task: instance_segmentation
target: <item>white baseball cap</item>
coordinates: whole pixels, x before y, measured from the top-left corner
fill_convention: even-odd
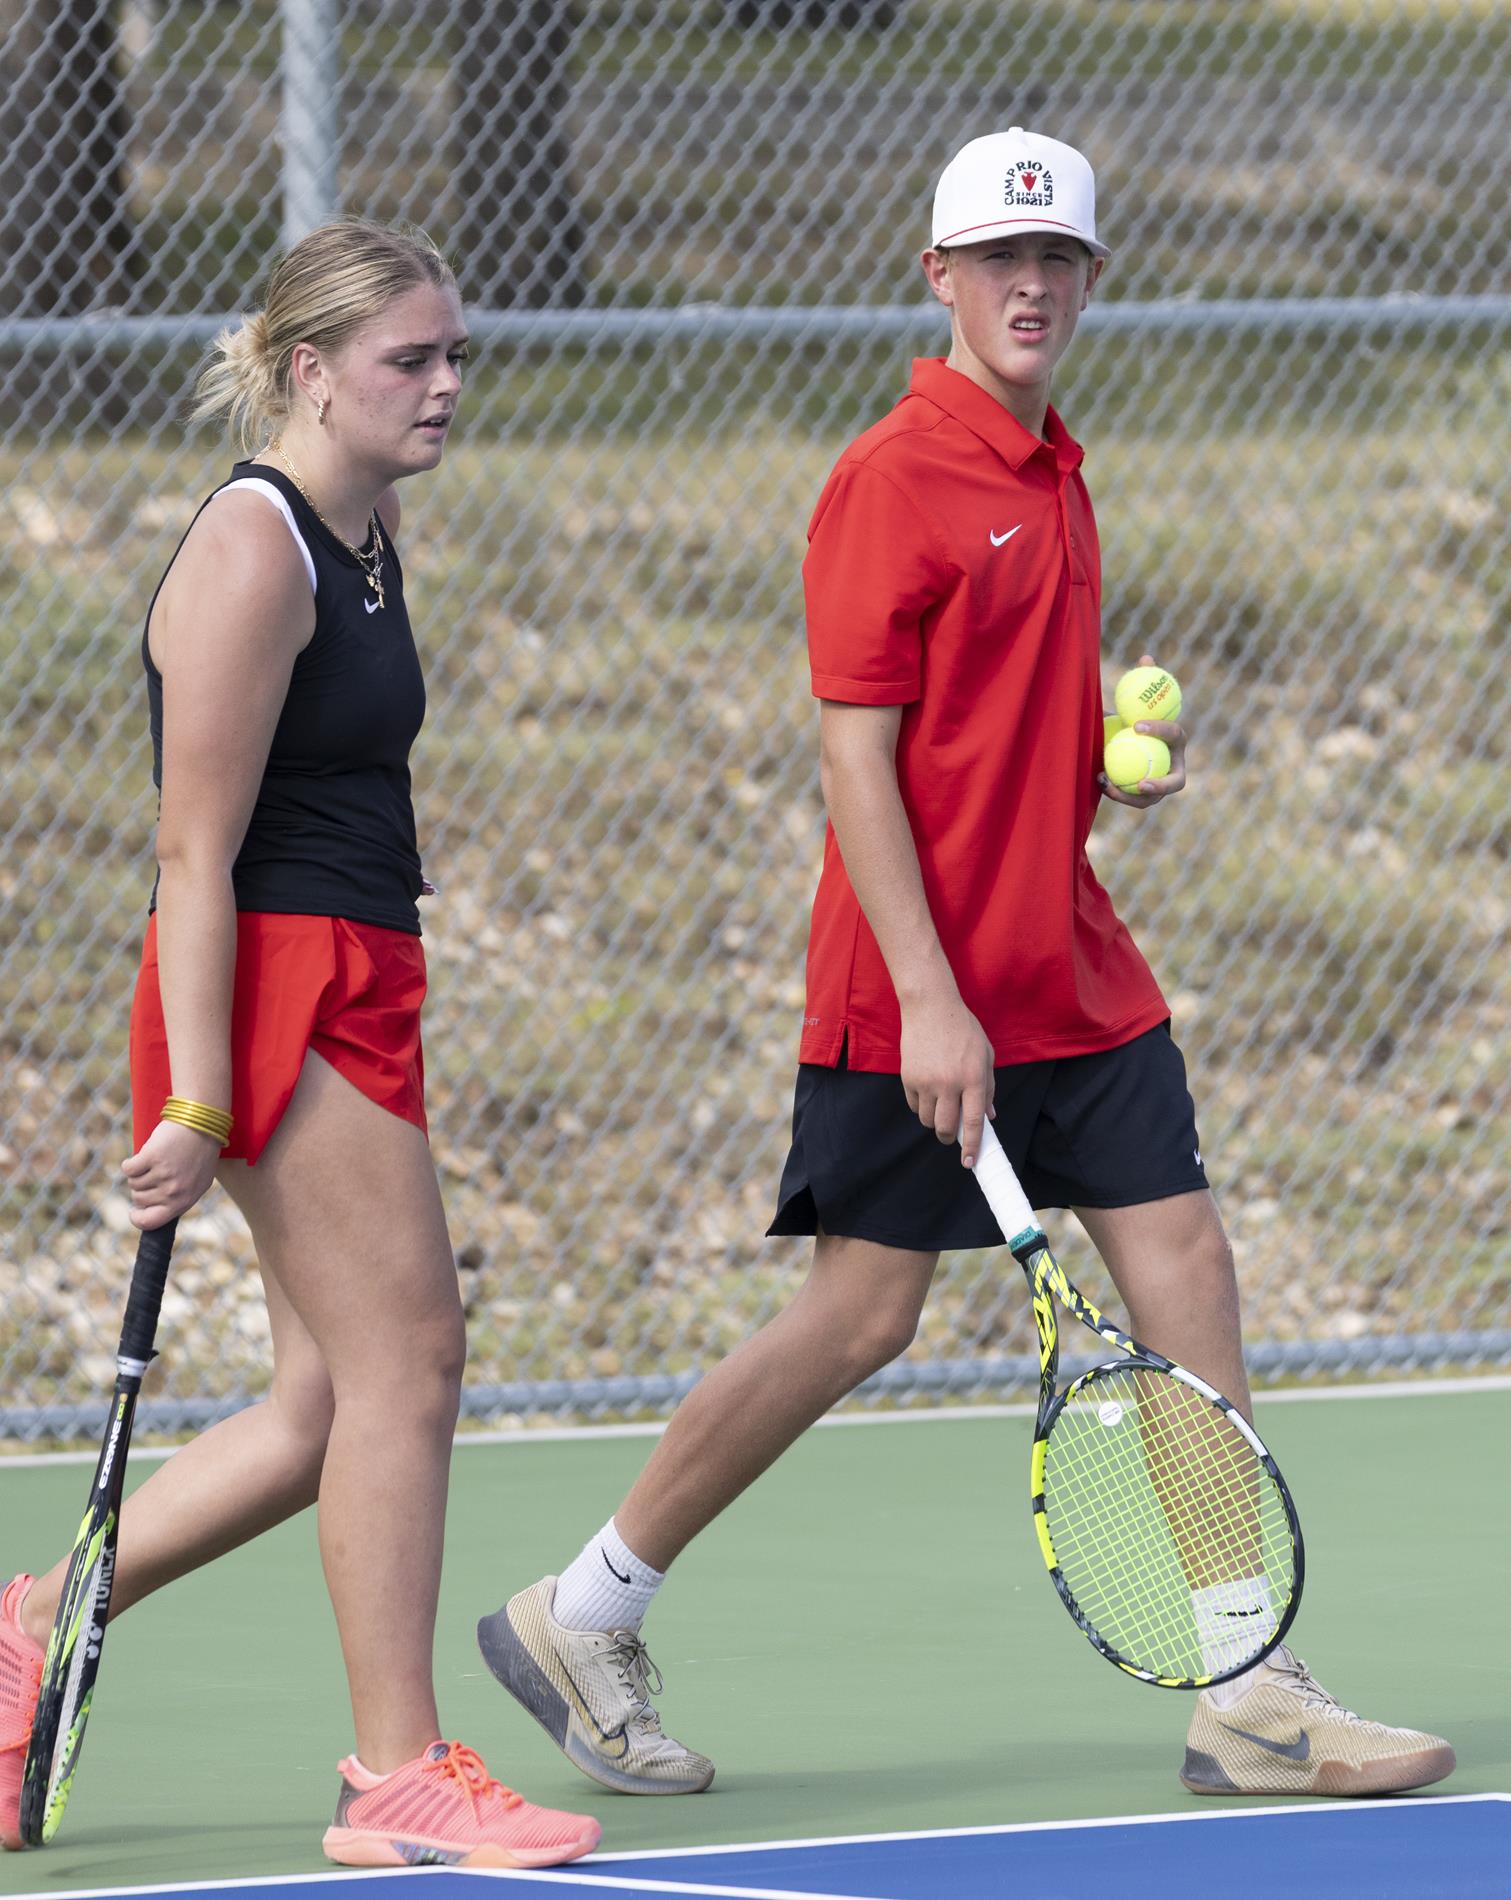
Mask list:
[[[1084,243],[1097,257],[1109,257],[1110,251],[1095,236],[1095,184],[1091,165],[1078,150],[1057,140],[1015,127],[972,140],[956,153],[940,177],[933,204],[932,243],[934,248],[979,242],[1017,231],[1064,232]]]

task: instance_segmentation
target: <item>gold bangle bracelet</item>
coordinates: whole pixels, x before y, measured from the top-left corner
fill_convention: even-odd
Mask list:
[[[218,1124],[224,1124],[229,1130],[234,1120],[228,1110],[217,1108],[205,1103],[170,1095],[164,1105],[176,1110],[190,1113]]]
[[[187,1099],[169,1096],[162,1111],[164,1117],[207,1132],[219,1133],[223,1138],[228,1138],[233,1124],[230,1112]]]
[[[222,1148],[228,1144],[234,1122],[229,1112],[183,1098],[170,1096],[162,1106],[161,1119],[175,1122],[216,1140]]]
[[[215,1141],[219,1147],[224,1148],[229,1140],[229,1135],[221,1123],[211,1124],[200,1119],[165,1108],[160,1119],[184,1126]]]
[[[222,1146],[226,1145],[229,1135],[222,1122],[209,1122],[204,1118],[164,1107],[162,1120],[171,1121],[213,1138]]]

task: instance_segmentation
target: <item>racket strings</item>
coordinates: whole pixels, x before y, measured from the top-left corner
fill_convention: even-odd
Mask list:
[[[1237,1495],[1225,1499],[1234,1521],[1225,1528],[1217,1514],[1223,1501],[1209,1470],[1201,1484],[1173,1470],[1152,1474],[1140,1417],[1126,1409],[1114,1423],[1101,1416],[1065,1459],[1075,1421],[1068,1421],[1046,1491],[1051,1532],[1066,1582],[1105,1638],[1130,1659],[1159,1673],[1200,1673],[1200,1662],[1177,1668],[1200,1651],[1190,1597],[1214,1578],[1233,1584],[1269,1575],[1262,1545],[1256,1478],[1259,1467],[1251,1452],[1238,1466]],[[1168,1466],[1179,1453],[1164,1433],[1157,1459]],[[1109,1546],[1109,1529],[1118,1526],[1115,1558]]]
[[[1159,1677],[1194,1677],[1210,1673],[1198,1630],[1193,1591],[1254,1584],[1256,1600],[1284,1606],[1294,1586],[1295,1562],[1290,1520],[1282,1493],[1253,1447],[1228,1414],[1184,1382],[1149,1366],[1128,1366],[1091,1379],[1060,1409],[1046,1445],[1044,1489],[1046,1521],[1062,1580],[1088,1623],[1122,1659]],[[1243,1628],[1244,1610],[1238,1608],[1225,1672],[1260,1652],[1275,1625],[1269,1616],[1255,1616],[1253,1632]]]
[[[1100,1637],[1120,1658],[1155,1676],[1186,1679],[1215,1672],[1203,1645],[1191,1593],[1168,1558],[1141,1563],[1124,1555],[1117,1574],[1109,1574],[1105,1553],[1089,1553],[1083,1548],[1066,1551],[1065,1525],[1061,1522],[1057,1552],[1064,1580],[1082,1613]],[[1223,1674],[1260,1652],[1274,1624],[1260,1614],[1275,1589],[1270,1578],[1257,1579],[1247,1565],[1235,1582],[1246,1582],[1253,1593],[1255,1621],[1253,1630],[1224,1640]]]

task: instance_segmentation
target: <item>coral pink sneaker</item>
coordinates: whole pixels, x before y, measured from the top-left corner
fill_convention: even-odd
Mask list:
[[[601,1825],[590,1817],[537,1807],[491,1778],[478,1753],[458,1742],[436,1741],[418,1759],[379,1777],[350,1755],[338,1765],[343,1779],[335,1819],[322,1840],[326,1857],[344,1866],[431,1866],[538,1868],[573,1860],[598,1846]]]
[[[25,1573],[14,1578],[0,1595],[0,1847],[13,1852],[22,1849],[19,1818],[23,1771],[41,1684],[44,1653],[20,1627],[20,1608],[34,1580]]]

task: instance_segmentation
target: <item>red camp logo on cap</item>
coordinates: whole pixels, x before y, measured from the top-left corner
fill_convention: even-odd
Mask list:
[[[1053,203],[1053,183],[1051,174],[1043,167],[1022,162],[1014,166],[1006,173],[1004,203],[1009,206],[1050,207]]]

